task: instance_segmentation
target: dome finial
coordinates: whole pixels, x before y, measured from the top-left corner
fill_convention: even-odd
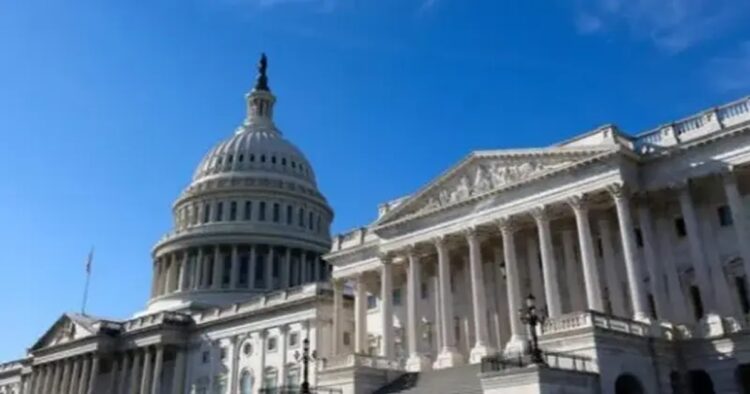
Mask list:
[[[266,72],[267,72],[267,58],[265,53],[262,53],[258,65],[258,75],[255,86],[254,90],[270,91],[268,84],[268,80]]]

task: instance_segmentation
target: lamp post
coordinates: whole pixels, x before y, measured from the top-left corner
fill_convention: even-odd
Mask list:
[[[299,351],[295,351],[295,359],[303,364],[303,380],[301,384],[300,390],[300,394],[310,394],[309,373],[309,362],[317,359],[317,353],[314,349],[311,353],[310,348],[309,338],[305,338],[303,341],[303,347],[301,355]]]
[[[536,326],[543,323],[544,317],[538,314],[533,294],[530,294],[526,299],[526,307],[519,309],[520,319],[524,324],[528,325],[531,337],[531,348],[530,350],[532,363],[537,364],[545,364],[543,355],[538,343],[538,339],[536,331]]]

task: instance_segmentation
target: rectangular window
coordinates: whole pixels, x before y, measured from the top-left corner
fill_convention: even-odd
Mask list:
[[[314,222],[313,217],[314,216],[313,212],[310,212],[308,216],[308,226],[309,230],[313,230],[313,226]]]
[[[728,227],[733,224],[733,220],[730,207],[726,205],[723,205],[717,208],[717,212],[719,223],[721,227]]]
[[[302,208],[300,208],[298,214],[298,224],[300,227],[304,227],[304,209]]]
[[[293,209],[291,205],[289,205],[287,206],[286,215],[286,220],[288,225],[291,225],[293,222]]]
[[[344,332],[343,333],[343,342],[344,346],[350,346],[351,342],[351,336],[350,332],[346,331]]]
[[[596,241],[597,253],[599,257],[603,256],[603,247],[602,240],[601,238],[597,238]]]
[[[211,208],[210,204],[206,203],[205,205],[204,203],[204,208],[203,223],[208,223],[210,220]]]
[[[299,344],[299,333],[295,332],[293,332],[289,334],[289,347],[292,348],[296,348]]]
[[[427,299],[428,295],[428,283],[423,281],[422,283],[421,281],[420,288],[421,298],[423,299]]]
[[[394,289],[392,293],[393,305],[396,306],[401,306],[402,304],[402,293],[401,288],[397,288],[399,289]]]
[[[210,362],[210,352],[208,351],[203,351],[202,356],[202,363],[205,364],[206,364]]]
[[[745,281],[745,276],[739,276],[735,278],[735,282],[738,294],[744,315],[750,313],[750,298],[748,297],[748,293]]]
[[[368,310],[371,310],[376,308],[377,306],[377,299],[374,295],[370,294],[368,294],[367,299],[367,304]]]
[[[700,320],[704,316],[704,312],[699,288],[696,286],[690,286],[690,294],[693,305],[694,313],[696,320]]]
[[[232,201],[230,204],[230,215],[229,219],[230,221],[234,221],[236,220],[237,212],[237,203],[236,201]]]
[[[231,275],[232,265],[231,256],[225,256],[223,263],[222,283],[222,287],[229,287],[231,279]]]
[[[278,203],[274,203],[273,206],[273,221],[274,223],[278,223],[280,220],[280,206]]]
[[[681,238],[686,236],[687,232],[685,222],[683,218],[679,217],[674,220],[675,229],[677,236]]]
[[[242,256],[240,259],[239,275],[238,282],[241,287],[246,287],[247,285],[247,279],[249,268],[249,260],[247,256]]]
[[[252,219],[252,202],[250,201],[245,201],[245,207],[244,216],[244,220],[248,221]]]
[[[220,223],[223,219],[223,202],[218,202],[217,205],[215,220]]]
[[[255,287],[263,287],[265,279],[265,255],[259,252],[256,257],[255,272]]]
[[[263,201],[262,200],[259,204],[259,208],[258,219],[260,221],[265,221],[266,217],[266,203]]]
[[[275,337],[269,337],[268,340],[267,346],[267,350],[270,352],[276,351],[277,349],[277,338]]]
[[[643,247],[643,238],[642,233],[640,228],[635,228],[634,231],[635,239],[637,247]]]

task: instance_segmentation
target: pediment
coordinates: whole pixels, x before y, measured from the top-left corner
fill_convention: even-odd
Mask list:
[[[563,169],[583,163],[587,160],[617,151],[619,147],[605,146],[600,148],[577,148],[557,147],[545,149],[478,151],[473,153],[418,192],[381,217],[376,224],[380,226],[414,216],[427,214],[508,188],[541,178]]]
[[[75,314],[63,314],[52,326],[32,347],[31,350],[36,350],[59,345],[96,335],[96,331],[95,324],[98,320],[87,316]]]

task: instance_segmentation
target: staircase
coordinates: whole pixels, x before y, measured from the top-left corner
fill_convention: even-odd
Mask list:
[[[424,372],[416,373],[407,373],[385,386],[377,390],[374,394],[391,394],[395,393],[402,394],[481,394],[482,392],[479,376],[480,370],[480,365],[467,365],[458,367]]]

